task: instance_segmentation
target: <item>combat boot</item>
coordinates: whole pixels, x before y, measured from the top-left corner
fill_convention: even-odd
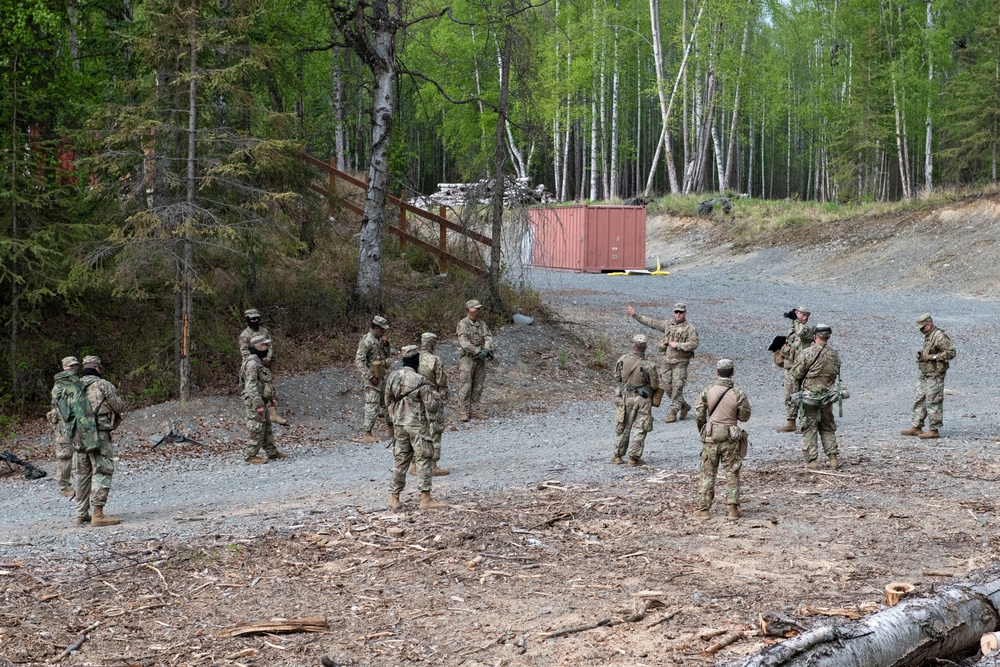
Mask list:
[[[65,497],[71,498],[75,497],[75,492],[73,489],[67,488],[60,491],[61,495]]]
[[[610,461],[613,464],[622,464],[623,462],[622,458],[621,457],[617,455],[613,455]]]
[[[814,470],[818,469],[818,464],[817,460],[813,459],[814,460],[808,461],[805,464],[805,468],[808,470]]]
[[[93,512],[91,520],[91,525],[101,527],[120,524],[120,520],[110,516],[106,516],[103,510],[103,506],[95,506],[93,508]]]
[[[361,442],[365,444],[374,443],[378,441],[378,437],[374,436],[371,430],[367,430],[369,431],[364,431],[361,437]]]
[[[710,517],[710,509],[699,509],[694,512],[694,516],[698,518],[706,519]]]
[[[430,491],[422,491],[420,495],[419,508],[422,509],[437,509],[446,507],[448,506],[433,499]]]
[[[271,422],[280,425],[286,425],[289,423],[278,414],[275,406],[271,405],[268,409],[269,418]]]
[[[79,525],[90,525],[92,518],[88,513],[84,515],[76,517],[76,523]]]
[[[438,466],[437,462],[433,462],[431,470],[432,476],[446,476],[450,474],[450,470],[441,468]]]
[[[631,467],[639,467],[647,465],[645,461],[639,457],[629,457],[628,464]]]
[[[460,422],[468,422],[470,418],[468,413],[462,412],[464,413],[460,413],[459,418],[458,418]]]
[[[796,432],[796,420],[789,419],[784,426],[779,427],[775,430],[780,433],[792,432]]]
[[[918,438],[923,439],[935,439],[940,438],[939,430],[934,429],[929,429],[929,430],[917,436]]]
[[[246,459],[246,463],[251,464],[259,465],[260,464],[264,464],[268,463],[268,459],[264,457],[259,456],[255,456],[248,459]]]
[[[489,415],[481,409],[476,409],[471,413],[471,417],[477,419],[485,420],[489,419]]]
[[[390,500],[388,506],[389,510],[397,510],[401,509],[402,505],[399,496],[399,492],[391,493]]]
[[[726,518],[732,521],[740,519],[742,517],[742,513],[739,508],[739,504],[729,504],[729,509],[728,514]]]
[[[915,426],[905,430],[900,431],[900,434],[906,436],[915,436],[920,437],[923,432],[921,426]]]
[[[677,414],[674,410],[670,410],[670,411],[666,419],[665,418],[665,423],[672,423],[677,421]]]
[[[690,405],[683,401],[679,416],[679,420],[684,420],[688,414],[691,409],[691,405]]]
[[[838,457],[835,453],[829,456],[829,465],[831,470],[835,470],[839,468],[839,462]]]
[[[277,452],[274,456],[268,455],[269,460],[276,460],[287,459],[288,457],[287,453],[281,452]]]

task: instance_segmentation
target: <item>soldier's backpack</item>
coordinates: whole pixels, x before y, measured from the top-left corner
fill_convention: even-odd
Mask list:
[[[78,377],[64,370],[54,377],[56,391],[55,406],[66,426],[66,434],[78,452],[88,453],[98,450],[101,444],[98,434],[96,417],[86,393],[86,386]]]

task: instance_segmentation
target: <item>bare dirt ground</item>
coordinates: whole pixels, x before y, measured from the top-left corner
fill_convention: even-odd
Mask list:
[[[675,274],[654,284],[566,274],[536,279],[561,324],[506,329],[490,398],[497,418],[446,432],[446,458],[454,475],[434,480],[451,510],[418,512],[410,495],[400,514],[384,510],[388,455],[381,447],[353,444],[358,422],[356,381],[346,368],[282,379],[284,410],[294,425],[278,434],[293,458],[249,472],[239,461],[240,417],[232,397],[206,397],[185,409],[171,403],[130,414],[119,440],[123,476],[112,498],[125,522],[114,529],[77,529],[49,479],[38,483],[0,475],[4,511],[0,521],[0,664],[44,664],[92,627],[87,640],[63,664],[112,665],[321,665],[455,665],[705,665],[738,657],[778,640],[759,633],[758,614],[779,611],[806,627],[878,608],[887,582],[908,580],[924,594],[994,562],[1000,545],[995,390],[981,385],[982,368],[997,361],[989,346],[996,329],[992,266],[969,261],[944,287],[931,268],[938,246],[886,248],[920,221],[876,220],[885,233],[870,251],[888,253],[914,271],[842,269],[854,282],[834,289],[823,278],[788,288],[788,276],[855,263],[866,245],[806,229],[739,254],[719,245],[713,224],[659,219],[650,225],[650,258],[659,253]],[[753,388],[752,451],[743,473],[745,519],[738,522],[691,517],[697,486],[697,444],[691,422],[658,423],[648,442],[649,468],[610,467],[607,366],[638,326],[620,314],[626,300],[651,311],[683,298],[704,335],[691,382],[704,385],[718,356],[737,358],[737,383]],[[801,295],[831,318],[855,395],[841,424],[842,470],[803,471],[795,436],[772,432],[783,419],[778,376],[749,337],[780,327],[779,306]],[[945,438],[937,442],[902,438],[913,381],[911,310],[925,304],[944,315],[964,363],[950,373]],[[274,619],[323,618],[325,631],[227,636],[236,623]],[[935,212],[940,243],[958,248],[969,231],[961,224],[985,204],[971,201],[966,209]],[[177,447],[149,455],[147,438],[167,418],[209,447]],[[614,352],[601,360],[592,344],[610,335]],[[713,642],[733,632],[734,643],[714,651]]]

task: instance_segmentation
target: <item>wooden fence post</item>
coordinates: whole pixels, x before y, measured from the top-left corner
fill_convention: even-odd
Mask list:
[[[447,260],[445,254],[447,250],[447,230],[445,226],[439,224],[439,248],[441,251],[438,257],[439,271],[439,275],[447,275]],[[446,218],[447,211],[445,206],[439,206],[439,214],[442,218]]]
[[[328,196],[328,217],[330,218],[334,217],[334,204],[333,200],[336,195],[336,176],[335,171],[337,167],[337,163],[336,156],[331,155],[329,161],[331,169],[329,173]]]
[[[407,232],[407,215],[403,206],[406,190],[401,188],[399,195],[399,204],[398,208],[399,218],[399,227],[402,232]],[[400,236],[399,245],[400,251],[404,250],[406,246],[406,237]]]

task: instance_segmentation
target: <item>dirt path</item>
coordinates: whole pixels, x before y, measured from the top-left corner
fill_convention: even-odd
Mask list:
[[[340,369],[281,381],[292,426],[278,436],[292,455],[287,461],[252,468],[241,464],[239,407],[234,397],[203,398],[184,411],[170,403],[131,415],[121,440],[121,461],[109,510],[125,519],[121,527],[78,530],[53,483],[0,478],[5,497],[0,524],[0,656],[16,663],[36,663],[54,655],[95,620],[102,623],[70,664],[317,665],[324,654],[344,665],[696,665],[749,652],[765,641],[752,630],[759,612],[781,611],[807,626],[825,619],[815,609],[877,603],[886,582],[905,579],[924,590],[993,561],[1000,543],[997,518],[996,393],[987,370],[995,367],[996,304],[927,286],[890,292],[863,279],[793,281],[796,258],[764,250],[737,257],[702,244],[703,229],[680,230],[667,278],[630,278],[539,272],[531,277],[569,329],[587,342],[607,335],[613,349],[606,359],[549,325],[503,331],[503,367],[489,397],[499,417],[446,432],[444,462],[454,474],[435,480],[436,494],[455,506],[443,512],[419,513],[410,492],[399,515],[383,511],[390,458],[386,449],[352,442],[358,419],[354,378]],[[750,396],[755,411],[749,426],[753,447],[744,472],[743,522],[691,518],[698,480],[699,447],[691,421],[657,425],[646,443],[650,468],[631,469],[608,465],[611,437],[608,372],[592,366],[613,363],[630,335],[643,329],[624,314],[625,303],[663,317],[682,299],[703,340],[691,372],[690,394],[710,380],[716,358],[736,360],[736,381]],[[763,350],[772,335],[785,332],[780,313],[803,301],[832,328],[852,396],[839,423],[844,468],[831,475],[802,471],[797,435],[773,432],[783,418],[779,373]],[[915,377],[913,352],[921,342],[912,319],[930,309],[960,352],[947,383],[945,438],[937,442],[903,439]],[[304,616],[328,618],[327,633],[221,638],[217,632],[240,621]],[[178,447],[150,456],[146,439],[163,419],[176,419],[209,449]],[[746,631],[740,640],[711,657],[700,654],[712,642],[709,631]],[[545,633],[601,622],[598,628],[547,640]]]

